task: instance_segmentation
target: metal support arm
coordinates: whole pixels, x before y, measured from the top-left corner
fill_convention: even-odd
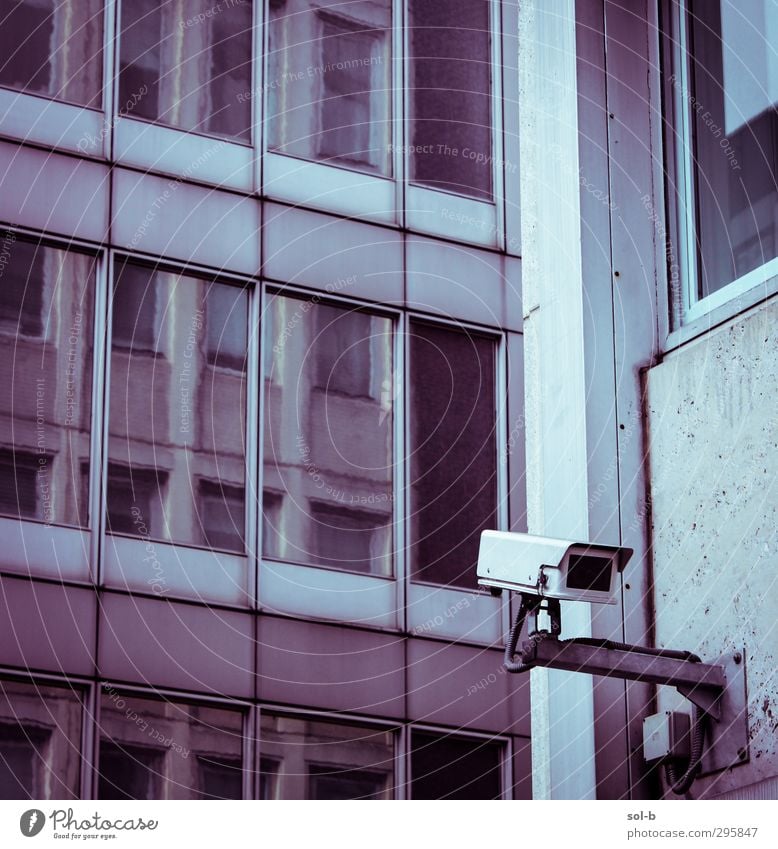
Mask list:
[[[723,666],[647,654],[637,646],[629,650],[583,645],[574,641],[561,641],[551,635],[540,639],[536,637],[522,645],[522,663],[529,667],[548,667],[567,671],[580,672],[607,677],[635,680],[676,687],[679,692],[716,720],[721,719],[720,698],[726,686],[726,679]]]

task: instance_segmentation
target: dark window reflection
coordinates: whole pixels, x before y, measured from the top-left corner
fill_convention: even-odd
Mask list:
[[[0,59],[0,85],[99,110],[102,100],[103,0],[0,0],[0,44],[4,45]]]
[[[699,297],[704,297],[778,256],[778,60],[768,34],[778,32],[778,6],[767,0],[738,4],[708,1],[690,3],[690,66],[693,96],[685,106],[692,116],[698,237]]]
[[[413,799],[445,799],[478,800],[499,799],[501,794],[501,768],[502,746],[487,741],[437,735],[421,732],[413,732],[411,740],[411,793]]]
[[[426,186],[491,201],[493,167],[491,121],[491,70],[489,4],[486,0],[449,0],[445,4],[434,0],[410,0],[411,106],[411,179]]]
[[[476,589],[476,566],[481,530],[497,527],[496,399],[495,392],[495,341],[478,335],[414,322],[411,326],[410,355],[411,519],[411,564],[414,580]]]

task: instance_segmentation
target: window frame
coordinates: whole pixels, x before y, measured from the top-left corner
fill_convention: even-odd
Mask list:
[[[37,672],[33,675],[29,675],[7,666],[0,666],[0,681],[28,685],[38,689],[42,687],[58,687],[74,693],[80,702],[81,715],[78,741],[80,758],[79,779],[77,791],[79,799],[91,799],[93,723],[94,685],[92,681],[80,675],[69,675],[65,677],[43,672]]]
[[[256,772],[254,765],[254,715],[257,711],[255,704],[243,698],[211,696],[168,688],[157,688],[153,690],[132,684],[113,684],[108,680],[102,678],[91,684],[91,711],[85,711],[85,721],[91,733],[91,745],[90,758],[81,772],[88,773],[86,785],[88,789],[82,798],[98,800],[100,742],[102,730],[102,698],[110,686],[119,699],[123,696],[157,702],[170,702],[190,706],[228,710],[242,714],[241,744],[242,772],[242,800],[254,799],[254,776]]]
[[[205,281],[231,283],[243,289],[247,296],[247,323],[246,403],[244,426],[246,437],[244,461],[244,527],[245,549],[240,553],[212,549],[204,545],[158,540],[153,537],[108,533],[107,526],[108,447],[110,436],[110,417],[108,413],[110,401],[112,345],[111,302],[106,298],[102,381],[105,415],[100,424],[106,459],[100,471],[100,498],[99,503],[100,530],[98,538],[99,585],[170,598],[203,600],[243,608],[255,608],[257,580],[256,557],[257,521],[256,494],[251,484],[256,479],[254,446],[258,422],[256,386],[259,378],[258,345],[255,321],[260,284],[250,277],[164,258],[152,259],[120,250],[110,250],[106,284],[111,292],[117,263],[126,261],[158,271],[192,277]],[[155,567],[170,579],[164,592],[154,592],[154,569],[137,565],[144,563],[140,553],[148,544],[154,548]],[[135,570],[128,572],[127,563],[135,564]],[[213,575],[219,576],[222,580],[214,582]]]
[[[414,731],[438,736],[442,738],[453,737],[457,739],[484,740],[500,747],[500,800],[508,800],[512,799],[513,778],[512,769],[514,754],[514,744],[512,735],[497,734],[459,729],[452,729],[421,722],[407,724],[406,766],[408,798],[412,800],[412,757],[413,753],[412,736]]]
[[[4,556],[0,572],[38,576],[92,583],[96,580],[96,546],[99,536],[97,498],[102,442],[103,387],[100,363],[105,328],[104,311],[108,261],[105,251],[83,239],[58,237],[25,227],[6,225],[3,231],[15,234],[16,240],[34,241],[38,246],[88,255],[93,260],[94,278],[91,290],[94,294],[92,305],[92,373],[84,378],[89,381],[91,396],[89,451],[89,486],[85,506],[88,511],[88,522],[82,526],[49,523],[40,517],[13,518],[0,515],[0,533],[5,541]],[[45,337],[29,337],[39,341]]]
[[[510,625],[509,593],[496,598],[487,590],[475,590],[414,580],[411,573],[410,548],[407,543],[404,549],[405,570],[407,575],[406,628],[409,633],[468,642],[492,644],[501,642]],[[497,530],[509,530],[507,418],[507,340],[505,332],[458,320],[446,319],[410,312],[407,320],[456,331],[464,331],[493,339],[495,346],[495,418],[497,513]],[[405,517],[411,516],[410,417],[411,406],[410,383],[410,333],[405,334],[406,371],[404,392],[405,418],[409,441],[405,459],[407,482],[404,504]],[[410,527],[406,527],[406,536],[410,543]]]
[[[503,98],[502,59],[504,38],[500,0],[487,0],[489,6],[490,44],[491,162],[493,196],[490,202],[417,184],[410,179],[411,169],[409,147],[412,143],[411,129],[412,117],[410,85],[402,86],[404,102],[402,116],[403,134],[404,168],[406,175],[404,205],[407,227],[415,232],[438,235],[466,243],[495,249],[504,249],[506,240],[505,213],[504,149],[505,145],[503,125],[505,108]],[[404,25],[403,56],[405,82],[412,79],[409,26]],[[410,21],[410,4],[414,0],[404,0],[404,21]]]
[[[407,763],[406,750],[407,726],[399,722],[345,712],[337,712],[304,708],[293,708],[262,701],[257,706],[255,717],[255,770],[257,777],[257,792],[260,786],[261,762],[263,758],[261,740],[261,723],[263,713],[304,721],[315,721],[330,722],[336,725],[348,725],[392,732],[393,750],[393,784],[391,801],[407,799]],[[273,760],[273,755],[266,755],[264,760]]]
[[[113,106],[111,81],[113,73],[114,22],[115,0],[104,0],[103,8],[102,59],[102,108],[88,107],[35,94],[0,86],[0,135],[41,144],[91,157],[107,158],[110,151],[111,126],[104,116],[111,115]]]
[[[400,55],[400,26],[403,0],[390,0],[392,20],[390,36],[392,92],[388,97],[388,107],[391,116],[392,176],[383,176],[340,164],[319,162],[269,150],[267,132],[258,153],[262,161],[261,193],[269,198],[387,224],[401,224],[401,158],[399,154],[401,104],[397,102],[402,92],[401,62],[396,61]],[[262,61],[263,80],[270,75],[268,60],[269,55],[270,25],[269,0],[255,0],[265,13]],[[260,84],[263,122],[267,119],[268,96],[264,86]]]
[[[263,285],[262,316],[269,315],[272,299],[286,296],[299,298],[310,303],[314,297],[317,303],[350,309],[361,308],[372,314],[392,320],[393,342],[392,360],[394,382],[392,484],[392,574],[387,576],[336,569],[321,565],[303,564],[279,558],[264,557],[262,517],[258,521],[259,538],[257,548],[260,571],[258,579],[258,607],[273,612],[280,612],[332,621],[361,623],[384,629],[401,630],[403,626],[404,594],[404,558],[399,555],[402,550],[402,520],[399,507],[404,485],[400,458],[404,453],[404,431],[402,409],[396,387],[398,378],[404,381],[404,357],[401,342],[404,314],[401,310],[359,299],[342,297],[333,292],[321,292],[302,287],[265,281]],[[258,463],[259,473],[257,492],[263,493],[266,485],[264,466],[264,425],[269,383],[262,373],[261,407],[259,413]],[[260,325],[261,345],[260,362],[264,364],[266,353],[272,342],[268,335],[273,329],[273,322],[263,318]],[[296,588],[291,598],[288,589],[291,583]]]
[[[668,350],[679,346],[689,339],[732,317],[778,292],[778,256],[701,298],[697,294],[699,282],[698,251],[698,215],[696,198],[692,116],[693,93],[691,80],[688,24],[690,12],[687,0],[665,0],[663,7],[665,27],[663,42],[664,109],[666,153],[665,190],[668,222],[666,251],[670,321],[665,346]],[[673,247],[674,242],[678,248],[677,257]]]
[[[256,175],[255,151],[261,149],[261,121],[254,94],[258,91],[257,66],[262,64],[257,58],[263,0],[252,0],[251,70],[249,76],[251,83],[250,109],[251,141],[243,142],[227,137],[177,129],[135,116],[119,114],[119,81],[121,46],[121,3],[133,0],[107,0],[113,7],[113,19],[116,35],[110,76],[112,110],[105,115],[111,115],[112,143],[113,159],[116,163],[184,179],[252,193],[258,186]]]

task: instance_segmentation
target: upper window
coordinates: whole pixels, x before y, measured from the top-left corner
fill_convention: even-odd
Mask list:
[[[100,109],[102,101],[103,0],[0,0],[0,42],[4,47],[0,62],[0,85],[74,104]]]
[[[422,0],[410,0],[410,101],[411,105],[410,144],[411,181],[425,186],[490,201],[493,193],[490,26],[489,0],[449,0],[445,3]]]
[[[732,283],[754,284],[778,273],[778,268],[764,268],[778,257],[778,56],[774,47],[778,34],[778,6],[768,0],[751,0],[741,3],[688,0],[678,5],[678,34],[671,80],[677,116],[676,130],[680,135],[679,182],[681,229],[686,251],[685,270],[688,280],[684,307],[694,315],[696,303],[715,305],[720,299],[713,296]]]
[[[121,30],[119,84],[119,104],[122,112],[182,130],[228,138],[249,143],[251,139],[251,99],[243,96],[252,87],[252,0],[235,0],[214,5],[213,0],[191,0],[185,4],[172,0],[133,0],[121,4]]]
[[[270,49],[265,87],[268,100],[269,150],[305,159],[329,162],[386,176],[391,175],[391,72],[391,0],[271,0],[269,29]]]

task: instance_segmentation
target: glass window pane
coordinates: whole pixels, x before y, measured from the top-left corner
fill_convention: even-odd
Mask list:
[[[109,531],[231,551],[244,551],[245,409],[248,296],[243,288],[126,263],[117,268],[113,304],[107,504]]]
[[[266,363],[265,478],[263,555],[288,561],[382,575],[392,574],[393,481],[392,477],[394,388],[392,361],[392,319],[364,312],[278,296],[271,303],[273,336],[269,341],[274,357]]]
[[[413,799],[454,799],[467,800],[500,799],[501,783],[500,771],[503,746],[488,741],[456,737],[451,735],[441,736],[429,733],[414,731],[411,736],[411,791]]]
[[[15,237],[13,233],[5,233],[0,250],[0,384],[9,389],[0,394],[0,514],[54,524],[88,526],[88,487],[84,483],[88,475],[90,452],[93,321],[93,297],[95,281],[95,257],[44,246]]]
[[[411,111],[410,154],[411,179],[415,183],[483,200],[492,200],[492,174],[494,166],[492,147],[490,16],[488,0],[449,0],[445,4],[434,0],[410,0],[410,107]]]
[[[387,176],[391,175],[391,0],[351,0],[344,2],[329,0],[271,0],[270,9],[268,76],[265,84],[268,102],[269,149],[300,158],[329,162]]]
[[[62,687],[43,686],[0,680],[0,799],[78,799],[80,782],[82,704],[78,692]]]
[[[475,589],[477,556],[481,530],[497,527],[496,413],[495,382],[495,342],[490,338],[412,321],[410,342],[411,538],[411,569],[414,580]]]
[[[122,114],[133,115],[183,130],[231,138],[246,142],[251,141],[251,100],[252,0],[232,0],[214,5],[213,0],[190,0],[185,4],[172,0],[134,0],[122,4],[119,91],[119,109]]]
[[[394,748],[393,733],[388,730],[313,719],[302,719],[263,712],[261,722],[261,778],[262,798],[293,799],[392,799],[394,784]]]
[[[774,47],[778,40],[778,5],[767,0],[751,0],[738,4],[706,1],[692,3],[689,20],[693,97],[689,105],[693,122],[696,196],[698,218],[699,298],[709,294],[778,256],[778,56]]]
[[[124,696],[106,684],[101,700],[98,799],[242,799],[243,715],[240,711]]]
[[[103,0],[0,0],[0,42],[4,47],[0,62],[0,85],[99,110],[102,102]]]

